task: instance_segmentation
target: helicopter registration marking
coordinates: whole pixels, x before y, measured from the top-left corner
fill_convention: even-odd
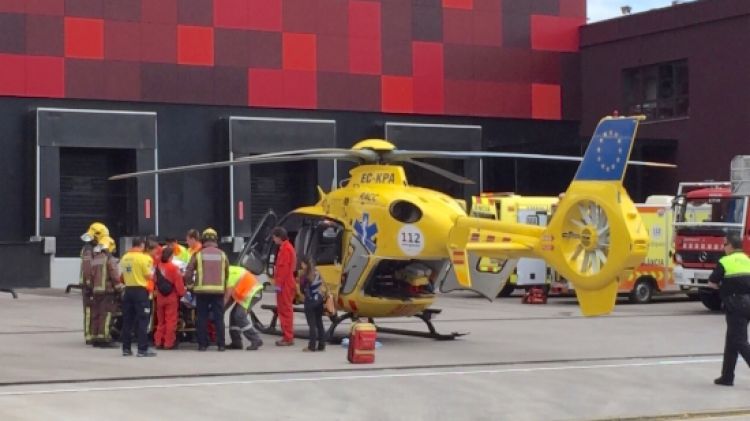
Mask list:
[[[410,256],[414,256],[420,254],[424,248],[424,236],[420,229],[415,225],[409,224],[404,226],[399,230],[397,240],[399,247],[404,254]]]
[[[395,184],[395,174],[392,172],[378,172],[374,173],[363,173],[360,179],[360,183],[367,184]]]

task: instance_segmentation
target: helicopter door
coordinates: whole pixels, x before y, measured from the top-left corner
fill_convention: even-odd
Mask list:
[[[341,292],[343,296],[353,292],[367,265],[370,257],[368,250],[361,242],[357,236],[351,234],[347,252],[348,256],[345,259],[342,276],[343,281]]]
[[[237,261],[238,265],[244,267],[257,276],[268,272],[269,258],[273,243],[271,239],[271,231],[276,224],[278,218],[273,211],[269,211],[262,218],[249,238],[243,250],[238,257]]]
[[[331,291],[337,291],[341,281],[342,266],[341,264],[343,235],[344,231],[342,225],[329,220],[319,222],[316,226],[312,241],[310,254],[314,257],[317,269],[324,281],[328,284]]]

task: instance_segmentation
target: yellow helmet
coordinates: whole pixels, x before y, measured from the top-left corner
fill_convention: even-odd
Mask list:
[[[201,240],[204,241],[218,241],[218,233],[212,228],[206,228],[202,233]]]
[[[97,241],[97,242],[103,238],[109,236],[109,231],[107,227],[103,223],[99,222],[95,222],[90,225],[88,229],[81,237],[84,242]]]
[[[97,247],[99,251],[103,251],[105,250],[113,254],[116,250],[116,245],[114,239],[108,236],[106,236],[101,238],[98,242]]]

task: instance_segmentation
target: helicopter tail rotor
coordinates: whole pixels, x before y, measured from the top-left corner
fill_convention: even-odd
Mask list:
[[[635,206],[622,184],[625,169],[640,118],[616,118],[607,117],[599,123],[573,181],[561,199],[549,225],[538,243],[536,252],[541,255],[564,277],[574,285],[583,313],[587,315],[609,314],[615,303],[619,278],[624,270],[635,267],[644,259],[648,249],[649,239]]]

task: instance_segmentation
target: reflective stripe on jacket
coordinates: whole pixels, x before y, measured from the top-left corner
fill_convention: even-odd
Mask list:
[[[120,281],[117,266],[117,262],[115,258],[105,253],[97,253],[94,257],[91,270],[92,274],[91,280],[93,284],[93,292],[98,294],[111,293],[115,292],[115,284]]]
[[[224,292],[228,270],[228,260],[224,252],[212,245],[204,246],[204,248],[195,255],[196,284],[195,282],[194,292],[199,293],[218,293],[223,294]]]

